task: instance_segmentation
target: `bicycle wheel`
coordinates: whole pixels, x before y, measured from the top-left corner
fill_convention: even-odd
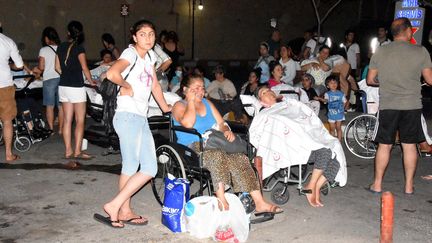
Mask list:
[[[29,138],[22,136],[18,137],[17,137],[14,142],[14,148],[19,151],[21,152],[25,152],[29,150],[32,144]]]
[[[366,159],[371,159],[375,157],[377,146],[373,139],[374,132],[377,121],[376,117],[368,114],[364,114],[356,117],[348,123],[344,132],[344,141],[346,146],[351,153],[358,157]]]
[[[158,171],[155,177],[151,180],[152,190],[154,195],[156,199],[161,206],[163,205],[165,190],[165,186],[164,179],[167,177],[168,173],[171,174],[177,178],[186,178],[185,170],[180,156],[174,148],[169,145],[162,145],[157,148],[156,152]]]

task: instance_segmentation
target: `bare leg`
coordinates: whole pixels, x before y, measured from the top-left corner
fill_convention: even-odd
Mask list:
[[[316,189],[318,181],[323,174],[323,170],[315,169],[313,169],[310,181],[309,181],[308,185],[306,185],[304,189],[307,190],[311,190],[311,193],[306,193],[306,196],[309,203],[312,207],[317,207],[319,206],[316,201]]]
[[[315,189],[315,196],[316,202],[318,206],[322,207],[325,205],[321,202],[320,198],[321,194],[321,191],[320,191],[322,187],[327,180],[323,175],[321,175],[318,180]]]
[[[58,118],[59,134],[62,134],[64,121],[64,114],[62,105],[59,105],[58,108]]]
[[[10,162],[15,160],[18,158],[16,154],[15,156],[12,151],[13,130],[13,127],[12,120],[2,120],[3,126],[3,137],[5,144],[5,156],[6,162]]]
[[[65,146],[65,157],[69,157],[73,155],[72,143],[71,138],[71,134],[72,122],[74,111],[74,107],[72,103],[64,102],[66,103],[62,103],[63,111],[64,115],[63,134],[63,138]]]
[[[256,212],[270,212],[279,213],[284,211],[280,208],[267,202],[264,198],[260,190],[254,190],[256,191],[251,191],[250,194],[255,203],[256,207]]]
[[[374,182],[371,186],[370,189],[379,192],[382,190],[382,180],[390,158],[390,153],[392,148],[392,144],[383,144],[379,143],[375,159],[375,169]]]
[[[330,128],[330,134],[335,137],[337,137],[337,132],[335,131],[336,129],[336,124],[333,122],[329,122]]]
[[[85,117],[86,108],[86,104],[87,103],[83,102],[81,103],[77,103],[73,104],[75,113],[75,129],[74,133],[75,143],[74,155],[77,156],[81,154],[81,149],[84,131]]]
[[[261,185],[262,183],[262,157],[258,156],[257,155],[254,159],[254,164],[257,171],[260,183]]]
[[[343,122],[339,121],[336,121],[335,126],[336,124],[336,132],[338,140],[341,141],[342,139],[342,132],[341,123]]]
[[[122,206],[126,201],[130,199],[133,194],[135,193],[150,180],[153,178],[140,172],[138,172],[129,178],[126,184],[117,195],[113,200],[104,205],[104,210],[110,217],[111,221],[117,221],[119,216],[119,211]],[[123,226],[123,223],[113,223],[113,226]]]
[[[410,144],[402,143],[403,153],[403,158],[405,174],[405,193],[411,193],[414,191],[413,182],[414,175],[416,170],[417,160],[417,153],[416,144]]]
[[[49,129],[52,130],[54,129],[54,106],[46,106],[46,117]]]
[[[225,197],[225,188],[223,183],[221,182],[219,182],[218,185],[218,187],[215,193],[217,198],[221,201],[225,210],[229,210],[229,205]],[[220,205],[220,210],[222,210],[222,205]]]
[[[135,223],[143,223],[147,220],[145,218],[139,219],[139,215],[133,213],[131,208],[130,205],[131,198],[128,198],[119,209],[119,217],[118,215],[119,220],[125,221],[127,220],[134,219],[136,219],[132,221]],[[119,180],[119,191],[120,191],[124,188],[131,177],[127,175],[123,174],[121,174]]]

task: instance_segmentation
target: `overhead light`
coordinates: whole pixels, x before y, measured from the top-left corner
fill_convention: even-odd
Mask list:
[[[203,5],[202,0],[200,0],[198,7],[199,10],[203,10],[204,6]]]

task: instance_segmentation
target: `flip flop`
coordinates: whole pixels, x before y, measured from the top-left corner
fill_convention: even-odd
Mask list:
[[[137,226],[143,226],[148,224],[148,219],[142,217],[142,216],[138,216],[140,217],[132,218],[127,220],[123,220],[121,221],[125,224]],[[133,221],[137,220],[141,220],[142,219],[146,220],[145,221],[141,223],[135,222]]]
[[[111,220],[109,216],[107,217],[104,216],[97,213],[95,213],[93,218],[97,221],[104,224],[109,226],[113,228],[124,228],[124,224],[123,226],[114,226],[113,223],[121,223],[121,221],[120,220],[114,221]]]
[[[250,221],[251,224],[256,224],[261,223],[275,219],[274,218],[274,213],[266,212],[264,212],[259,215],[262,216],[251,220]],[[255,216],[258,216],[256,213]]]
[[[13,159],[9,160],[6,159],[6,163],[8,163],[16,161],[20,159],[21,157],[19,155],[13,154]]]
[[[370,185],[369,186],[364,188],[365,190],[371,193],[377,195],[379,195],[383,192],[381,191],[376,191],[372,189],[371,188],[372,184]]]
[[[407,196],[413,196],[415,194],[415,190],[414,187],[412,192],[408,192],[404,191],[404,194]]]
[[[273,205],[271,206],[269,211],[257,212],[255,212],[255,216],[257,216],[269,214],[276,215],[274,214],[279,214],[285,211],[278,206]]]
[[[80,153],[79,155],[73,157],[74,159],[81,160],[90,160],[94,158],[94,157],[88,154],[84,153]]]

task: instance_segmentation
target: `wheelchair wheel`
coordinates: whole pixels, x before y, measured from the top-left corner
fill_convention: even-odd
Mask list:
[[[278,205],[282,205],[286,204],[289,200],[290,196],[287,185],[282,183],[278,183],[273,189],[271,192],[271,199],[274,203]]]
[[[374,131],[377,123],[377,119],[374,115],[365,114],[357,117],[350,121],[346,127],[344,133],[344,141],[346,146],[351,153],[358,157],[366,159],[371,159],[375,157],[376,152],[377,148],[377,144],[373,140]]]
[[[21,137],[17,137],[14,142],[14,148],[19,151],[21,152],[25,152],[29,150],[31,146],[32,143],[31,143],[30,139],[24,136],[19,136]]]
[[[164,188],[165,190],[164,179],[167,177],[168,173],[171,174],[177,178],[186,178],[185,170],[180,156],[175,149],[168,145],[163,145],[158,147],[156,151],[157,162],[158,170],[156,176],[151,180],[152,190],[154,195],[156,199],[161,206],[163,205],[164,197]]]

